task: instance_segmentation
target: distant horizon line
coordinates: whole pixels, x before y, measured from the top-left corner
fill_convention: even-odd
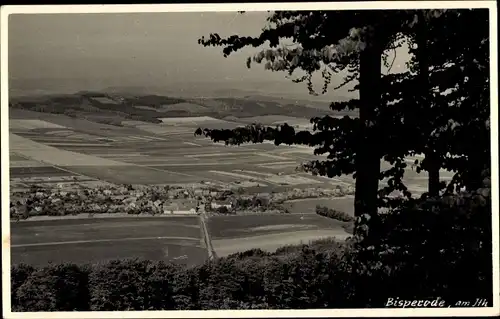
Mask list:
[[[310,101],[319,103],[323,102],[327,103],[333,100],[347,100],[352,98],[340,95],[332,96],[316,96],[305,94],[274,91],[275,92],[263,91],[257,88],[252,88],[244,89],[231,87],[204,89],[200,88],[202,92],[195,92],[189,93],[190,90],[196,91],[196,83],[203,84],[214,84],[214,82],[195,82],[197,83],[188,82],[184,83],[189,86],[186,91],[178,86],[184,86],[182,82],[178,82],[175,86],[169,85],[162,86],[158,85],[153,86],[147,85],[114,85],[104,86],[100,88],[83,88],[79,89],[73,88],[23,88],[9,85],[9,96],[17,98],[37,96],[62,95],[72,95],[85,92],[106,93],[111,93],[149,94],[163,95],[175,97],[184,98],[188,95],[192,98],[229,97],[260,96],[272,98],[285,98]],[[131,92],[123,92],[129,90]]]

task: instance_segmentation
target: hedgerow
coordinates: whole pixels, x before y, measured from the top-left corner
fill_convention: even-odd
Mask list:
[[[326,217],[344,222],[352,222],[354,221],[354,217],[342,211],[340,211],[326,207],[318,205],[317,205],[315,210],[318,215]]]

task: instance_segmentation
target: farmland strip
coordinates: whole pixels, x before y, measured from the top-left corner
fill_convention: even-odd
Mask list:
[[[163,237],[147,237],[129,238],[107,239],[86,240],[72,241],[59,242],[37,243],[26,244],[12,245],[9,247],[13,248],[32,247],[43,246],[67,245],[79,244],[108,242],[125,241],[150,240],[160,240],[164,239],[181,240],[191,240],[198,241],[200,238],[184,237],[174,237],[167,236]]]

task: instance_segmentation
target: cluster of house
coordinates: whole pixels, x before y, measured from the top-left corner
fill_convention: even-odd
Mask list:
[[[165,204],[163,205],[163,209],[165,213],[178,214],[198,214],[203,212],[207,209],[206,208],[204,204],[200,202],[198,202],[195,207],[188,209],[184,207],[181,208],[181,204],[180,206],[179,203],[173,203]],[[213,210],[223,207],[230,209],[232,208],[232,204],[223,203],[211,202],[209,207]]]
[[[181,199],[182,197],[195,199],[197,201],[189,204],[182,200],[165,203],[163,206],[164,211],[179,214],[198,214],[203,212],[207,209],[206,205],[209,205],[210,209],[214,210],[221,207],[226,207],[229,209],[233,207],[229,200],[214,200],[213,198],[217,197],[219,192],[206,189],[196,189],[184,190],[178,189],[180,190],[169,191],[170,198],[176,198]],[[186,208],[186,206],[191,208]]]

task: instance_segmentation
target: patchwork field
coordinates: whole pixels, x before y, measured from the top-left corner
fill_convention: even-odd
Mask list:
[[[37,265],[42,265],[52,262],[70,262],[77,263],[100,262],[120,258],[144,258],[156,260],[162,260],[191,265],[203,262],[208,256],[202,237],[198,217],[161,217],[139,218],[127,217],[125,218],[79,219],[43,221],[25,221],[11,224],[11,255],[12,263],[25,263]]]
[[[208,223],[208,227],[214,249],[217,256],[224,256],[241,251],[258,248],[271,252],[282,246],[306,243],[319,238],[334,237],[342,241],[349,236],[342,227],[345,223],[317,215],[307,214],[302,215],[295,214],[291,215],[258,215],[236,216],[219,216],[211,217]]]
[[[283,155],[279,152],[286,150],[290,151],[290,147],[277,147],[267,144],[236,147],[213,143],[207,139],[193,136],[194,131],[198,126],[212,125],[226,128],[226,124],[241,125],[237,123],[213,119],[208,117],[178,118],[164,119],[164,123],[159,124],[145,123],[138,121],[127,123],[127,127],[105,127],[92,133],[82,129],[88,121],[71,118],[59,115],[57,121],[51,113],[46,119],[44,114],[39,112],[39,118],[35,120],[11,119],[11,154],[25,159],[12,158],[12,167],[19,167],[27,163],[22,161],[26,159],[69,172],[75,176],[83,176],[113,183],[146,184],[177,184],[207,181],[221,186],[238,187],[242,185],[277,186],[287,186],[292,187],[315,184],[326,185],[332,181],[294,172],[304,157],[312,154],[297,156],[292,153]],[[11,170],[11,177],[21,177],[23,170]]]
[[[317,187],[330,187],[338,185],[354,185],[351,175],[334,178],[316,177],[306,173],[298,173],[296,169],[300,163],[317,158],[309,147],[276,146],[272,143],[226,146],[222,143],[214,143],[207,139],[193,134],[196,128],[208,126],[230,128],[258,120],[269,125],[283,121],[294,122],[293,118],[274,115],[226,120],[213,119],[207,116],[162,119],[162,123],[156,124],[139,121],[125,121],[123,127],[102,124],[58,114],[51,114],[15,109],[10,113],[11,182],[29,183],[31,178],[36,177],[36,181],[55,182],[64,182],[68,179],[134,184],[179,184],[207,182],[220,186],[237,188],[258,186],[263,190],[273,189],[277,191],[289,188]],[[424,173],[418,174],[409,168],[404,176],[410,189],[416,195],[426,190],[426,177]],[[296,119],[295,123],[306,125],[306,119]],[[452,175],[444,171],[441,178],[449,179]],[[336,200],[341,208],[349,206]],[[382,163],[383,168],[388,168],[387,163]]]
[[[302,215],[295,214],[291,215],[252,215],[230,216],[215,216],[211,217],[208,223],[208,228],[210,232],[212,240],[223,239],[230,239],[246,237],[250,238],[253,237],[278,233],[289,232],[296,233],[301,231],[314,230],[334,230],[339,228],[344,223],[317,215],[306,214]]]
[[[354,185],[353,177],[325,178],[297,172],[296,168],[305,161],[318,158],[309,147],[276,146],[271,143],[229,146],[193,135],[197,127],[235,128],[258,119],[269,125],[279,123],[285,120],[300,126],[307,126],[306,121],[274,116],[242,119],[234,118],[223,120],[207,117],[165,118],[158,124],[136,121],[125,121],[121,127],[91,122],[85,119],[23,110],[13,110],[10,117],[10,178],[12,190],[22,189],[34,184],[43,184],[52,186],[118,184],[183,185],[205,182],[224,188],[245,188],[247,193],[278,192],[294,189],[315,187],[332,188],[338,185]],[[150,221],[132,218],[112,219],[82,219],[54,221],[26,221],[12,224],[12,261],[39,264],[62,261],[84,262],[126,257],[139,257],[170,260],[192,264],[202,262],[207,257],[207,248],[203,246],[199,216],[186,219],[151,217]],[[220,256],[252,248],[272,250],[287,244],[298,244],[323,237],[335,236],[341,239],[347,236],[342,223],[315,214],[316,204],[353,214],[353,198],[339,198],[315,199],[288,201],[286,206],[292,214],[284,215],[260,215],[213,217],[208,218],[208,233],[216,254]],[[426,190],[426,175],[417,173],[408,168],[406,179],[411,191],[417,194]],[[450,178],[450,174],[443,173],[443,179]]]

